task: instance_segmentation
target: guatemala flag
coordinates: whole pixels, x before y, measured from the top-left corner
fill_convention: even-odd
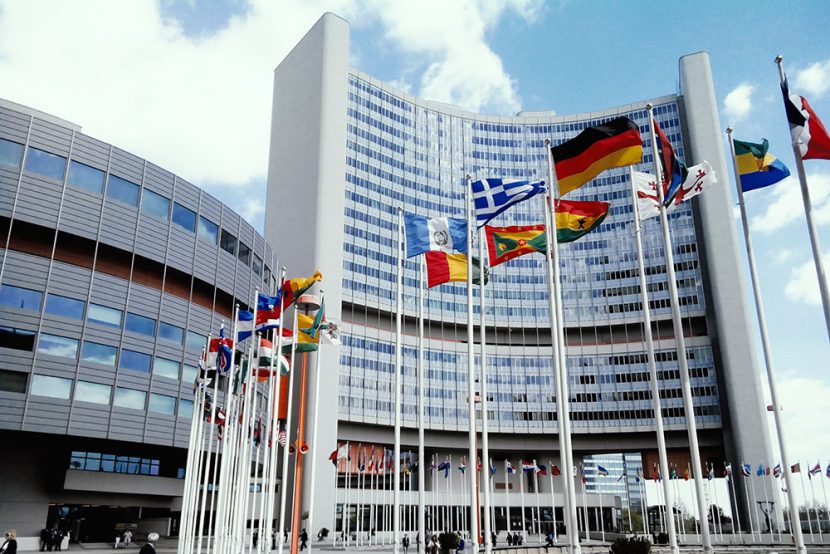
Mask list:
[[[512,206],[547,190],[544,181],[538,181],[534,182],[511,179],[501,179],[494,178],[475,181],[471,183],[475,209],[477,226],[481,227]]]
[[[467,222],[461,219],[441,217],[431,219],[413,214],[405,213],[404,218],[406,241],[407,259],[431,251],[451,252],[467,252]]]

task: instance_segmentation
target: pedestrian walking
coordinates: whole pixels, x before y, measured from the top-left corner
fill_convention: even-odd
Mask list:
[[[0,547],[0,553],[5,554],[17,554],[16,529],[9,529],[5,534],[5,539],[4,543]]]
[[[307,547],[308,535],[306,531],[306,529],[302,529],[302,531],[299,538],[300,542],[299,550],[301,551],[305,549]]]
[[[408,536],[408,534],[404,534],[404,536],[402,540],[402,545],[404,554],[407,554],[408,550],[408,548],[410,545],[410,540]]]
[[[140,549],[139,554],[156,554],[155,543],[159,540],[159,535],[156,533],[150,533],[147,537],[147,541],[144,546]]]

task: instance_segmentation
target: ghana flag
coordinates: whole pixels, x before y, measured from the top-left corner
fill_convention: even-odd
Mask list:
[[[741,188],[743,192],[759,189],[777,183],[790,175],[789,171],[783,163],[774,156],[768,153],[769,143],[764,138],[762,144],[733,140],[735,149],[736,164],[740,178]]]
[[[449,253],[438,251],[431,251],[424,254],[426,263],[427,275],[427,287],[429,288],[450,282],[465,282],[467,278],[467,255],[459,253]],[[473,283],[477,285],[480,281],[480,263],[478,259],[473,257]],[[485,271],[485,286],[487,282],[487,274]]]
[[[610,207],[609,203],[598,201],[569,201],[559,199],[556,211],[557,242],[561,243],[574,241],[595,229],[603,222],[607,215]]]
[[[560,196],[564,195],[586,183],[607,169],[635,164],[642,160],[642,142],[638,126],[627,117],[619,117],[601,125],[587,128],[572,139],[551,149],[554,161]]]
[[[485,234],[488,250],[490,268],[520,256],[536,252],[546,253],[547,240],[544,225],[531,225],[529,226],[519,226],[501,227],[485,226]]]

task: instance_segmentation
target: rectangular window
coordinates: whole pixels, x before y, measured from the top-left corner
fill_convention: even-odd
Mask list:
[[[201,240],[216,245],[218,242],[218,226],[214,223],[200,215],[199,220],[198,236]]]
[[[185,364],[182,371],[182,383],[195,383],[198,372],[198,367]]]
[[[114,402],[114,406],[122,408],[134,409],[143,411],[145,408],[146,396],[147,392],[121,387],[116,387]]]
[[[156,320],[151,318],[140,315],[134,313],[128,312],[125,319],[125,330],[134,333],[151,337],[155,336]]]
[[[38,354],[47,355],[72,359],[76,359],[79,341],[76,339],[41,333],[38,346]]]
[[[63,181],[66,164],[66,158],[29,146],[27,154],[25,168],[26,171],[34,173],[60,181]]]
[[[90,304],[87,315],[88,322],[96,323],[114,327],[121,327],[121,310],[95,304]]]
[[[184,332],[183,328],[163,322],[159,322],[158,331],[158,335],[160,339],[177,344],[182,344],[184,336]]]
[[[81,361],[105,365],[114,367],[116,363],[117,348],[116,347],[88,341],[84,341],[82,347]]]
[[[76,383],[75,392],[75,400],[99,404],[109,405],[112,387],[107,385],[99,384],[80,380]]]
[[[16,169],[20,167],[23,151],[23,145],[15,142],[9,141],[4,139],[0,139],[0,165],[12,167]]]
[[[25,393],[26,391],[28,377],[28,373],[5,370],[0,370],[0,391],[16,393]]]
[[[240,241],[239,244],[238,258],[246,265],[250,266],[251,262],[251,251],[249,247]]]
[[[139,193],[140,187],[136,184],[111,174],[109,177],[106,196],[111,199],[119,201],[130,205],[136,207],[138,206]]]
[[[31,352],[34,348],[35,336],[35,332],[11,327],[0,326],[0,347]]]
[[[261,276],[262,270],[262,261],[260,257],[256,255],[254,255],[253,263],[252,267],[254,272],[256,275]]]
[[[144,214],[153,216],[167,221],[169,218],[170,204],[170,200],[156,193],[145,188],[142,195],[141,204],[141,212]]]
[[[150,373],[151,355],[122,348],[120,357],[119,366],[124,369],[128,369],[145,373]]]
[[[153,393],[151,393],[149,402],[148,411],[168,415],[172,415],[175,413],[176,401],[175,397]]]
[[[189,400],[181,399],[180,398],[179,403],[178,417],[183,418],[192,418],[193,412],[193,401]]]
[[[37,396],[41,396],[62,399],[69,399],[72,385],[72,381],[68,379],[54,377],[42,375],[33,375],[32,382],[31,394]]]
[[[193,353],[200,353],[204,349],[206,345],[207,337],[193,331],[188,331],[186,337],[186,351]]]
[[[46,300],[45,312],[52,315],[78,320],[83,320],[85,301],[71,298],[49,293]]]
[[[42,296],[42,292],[10,285],[0,285],[0,306],[12,308],[40,311]]]
[[[97,169],[73,160],[70,164],[68,179],[67,181],[70,186],[85,189],[98,194],[102,193],[105,174],[103,171]]]
[[[159,376],[177,380],[179,379],[180,364],[179,362],[163,358],[156,357],[153,364],[153,375]]]
[[[236,255],[237,242],[237,238],[233,235],[224,229],[221,229],[221,240],[220,244],[221,248],[232,255]]]
[[[196,228],[196,213],[193,211],[177,203],[173,203],[172,220],[173,224],[189,232],[195,232]]]

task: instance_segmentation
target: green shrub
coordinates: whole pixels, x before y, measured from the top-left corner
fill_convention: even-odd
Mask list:
[[[457,549],[460,545],[460,537],[455,533],[447,532],[439,534],[438,538],[442,554],[446,554]]]
[[[651,551],[651,542],[645,538],[637,537],[630,538],[619,538],[613,543],[610,550],[611,554],[649,554]]]

